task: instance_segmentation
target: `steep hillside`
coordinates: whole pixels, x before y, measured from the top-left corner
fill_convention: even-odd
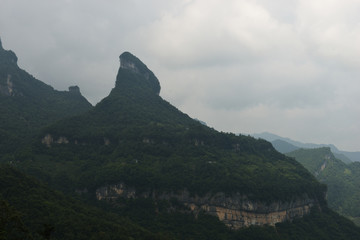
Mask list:
[[[152,200],[140,199],[136,200],[132,199],[118,201],[117,206],[110,209],[95,207],[50,189],[45,185],[31,177],[27,176],[10,166],[0,164],[0,239],[7,239],[122,239],[195,239],[251,240],[266,239],[280,240],[305,239],[311,240],[324,239],[358,239],[360,235],[360,230],[347,220],[337,215],[324,207],[320,213],[316,208],[308,215],[302,219],[297,219],[292,223],[288,222],[275,225],[277,229],[270,227],[254,227],[241,229],[237,231],[232,231],[224,226],[221,222],[214,217],[201,213],[195,217],[191,214],[178,212],[167,212],[165,202],[154,204]]]
[[[300,149],[289,153],[286,155],[293,157],[302,164],[322,182],[328,185],[328,199],[329,207],[342,214],[350,217],[359,223],[360,213],[360,163],[356,162],[354,163],[346,164],[336,158],[331,152],[330,148],[319,148],[317,149]]]
[[[271,142],[275,149],[281,153],[286,153],[291,152],[295,150],[299,149],[299,148],[285,141],[278,139],[277,140],[271,141]]]
[[[0,164],[0,239],[50,239],[91,239],[166,239],[151,233],[129,220],[110,213],[106,213],[102,210],[91,206],[73,198],[68,197],[61,193],[50,189],[46,186],[33,178],[27,176],[10,166]]]
[[[81,94],[79,88],[76,86],[69,87],[69,91],[56,91],[50,86],[36,79],[25,71],[19,68],[17,64],[17,57],[13,51],[3,49],[2,44],[0,39],[0,153],[8,152],[12,151],[37,130],[47,125],[65,117],[69,117],[89,110],[93,107]]]

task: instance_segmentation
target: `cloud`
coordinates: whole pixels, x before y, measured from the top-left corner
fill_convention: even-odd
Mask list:
[[[175,1],[171,0],[165,2],[160,0],[150,1],[139,1],[127,0],[102,2],[94,0],[80,0],[76,1],[64,0],[53,2],[44,0],[20,1],[2,0],[0,12],[0,32],[5,46],[15,51],[19,58],[19,65],[39,79],[60,90],[64,90],[71,85],[78,84],[83,92],[88,98],[94,104],[107,95],[113,86],[119,64],[118,57],[122,52],[127,50],[137,52],[141,43],[135,39],[131,39],[132,33],[142,27],[146,26],[145,22],[152,22],[166,8]]]
[[[169,12],[140,33],[147,37],[145,50],[154,56],[175,75],[180,74],[182,78],[166,75],[167,79],[174,80],[167,88],[182,89],[186,92],[172,99],[173,91],[163,93],[165,97],[173,100],[184,110],[201,119],[210,119],[211,124],[217,128],[230,131],[237,129],[241,132],[262,131],[273,131],[284,134],[289,133],[306,141],[334,140],[339,133],[334,126],[346,122],[352,126],[353,133],[344,130],[343,137],[360,131],[356,124],[350,124],[354,120],[347,120],[345,105],[360,99],[356,96],[349,97],[350,87],[360,86],[355,82],[359,75],[358,65],[360,51],[358,51],[359,21],[356,10],[359,4],[352,0],[345,4],[335,1],[290,1],[285,4],[293,15],[285,15],[280,4],[263,4],[267,1],[227,1],[225,5],[217,1],[191,1],[175,14]],[[346,146],[357,145],[348,141]],[[218,116],[228,116],[226,119]]]
[[[360,9],[360,2],[351,0],[349,1],[337,1],[333,0],[327,1],[309,1],[301,0],[297,11],[298,19],[298,27],[302,37],[307,44],[314,55],[321,58],[322,61],[331,63],[340,67],[355,68],[360,65],[360,47],[358,43],[360,40],[360,27],[358,13]]]
[[[318,81],[322,71],[309,57],[305,46],[299,37],[295,26],[275,19],[266,8],[255,1],[229,1],[225,4],[219,4],[219,1],[209,1],[201,0],[192,2],[183,6],[182,11],[177,11],[176,14],[168,13],[145,30],[139,33],[147,36],[148,41],[146,41],[147,50],[160,59],[162,65],[167,66],[174,71],[180,68],[188,69],[195,68],[191,74],[196,74],[198,89],[207,94],[196,94],[197,100],[204,102],[205,106],[217,109],[223,108],[238,109],[248,108],[260,103],[273,104],[285,107],[296,107],[300,105],[311,105],[321,103],[321,96],[329,97],[321,91],[324,87],[318,87]],[[183,98],[190,98],[187,94]]]
[[[247,1],[243,0],[237,1],[231,0],[224,3],[214,0],[207,1],[203,0],[189,2],[175,13],[169,12],[142,32],[140,34],[148,40],[145,42],[148,51],[163,59],[163,64],[173,68],[186,67],[207,67],[215,65],[227,65],[237,63],[242,63],[246,64],[256,61],[261,61],[267,58],[273,58],[275,53],[280,57],[293,57],[283,51],[284,47],[293,49],[293,54],[301,54],[302,48],[301,43],[294,36],[292,26],[286,23],[279,22],[271,16],[265,8],[254,1]]]

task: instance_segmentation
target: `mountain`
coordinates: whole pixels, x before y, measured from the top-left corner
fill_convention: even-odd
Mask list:
[[[336,152],[339,151],[334,145],[330,144],[318,144],[308,143],[304,143],[287,138],[281,137],[277,135],[271,133],[265,132],[258,134],[252,134],[253,137],[258,138],[264,139],[271,142],[275,140],[281,140],[289,143],[299,148],[313,148],[326,147],[330,147],[332,151]]]
[[[239,199],[254,199],[258,201],[289,201],[290,206],[297,198],[313,206],[322,200],[325,188],[316,182],[314,178],[295,161],[280,154],[266,141],[256,140],[251,137],[220,133],[194,120],[171,105],[159,96],[160,86],[156,77],[139,59],[127,52],[120,55],[121,65],[117,75],[116,84],[110,95],[97,104],[94,109],[82,115],[63,120],[43,130],[38,143],[43,143],[38,147],[40,154],[68,153],[66,161],[58,160],[64,164],[75,161],[80,165],[84,160],[88,166],[92,162],[97,168],[74,173],[80,178],[77,182],[78,187],[87,187],[91,184],[97,189],[115,184],[124,183],[141,191],[154,191],[158,194],[183,191],[185,189],[191,194],[205,195],[211,193],[223,192],[230,195],[240,193]],[[97,181],[89,183],[86,178],[80,177],[85,174],[92,175]],[[72,154],[77,158],[69,158]]]
[[[355,159],[359,159],[356,152],[347,152],[346,156],[344,153],[344,151],[340,151],[338,152],[333,152],[334,156],[338,159],[347,164],[351,164],[350,163],[358,161],[359,160],[355,160]],[[353,153],[353,157],[351,157],[349,158],[348,156],[352,155]],[[354,161],[350,160],[353,159]]]
[[[45,127],[23,148],[11,153],[15,161],[1,158],[23,173],[36,177],[39,181],[47,183],[47,187],[77,198],[102,209],[101,214],[110,213],[134,223],[134,232],[139,225],[147,233],[170,239],[353,239],[360,238],[360,230],[350,221],[338,215],[328,208],[325,200],[326,186],[320,183],[298,161],[277,152],[269,142],[246,136],[220,132],[206,126],[184,114],[159,96],[160,84],[153,72],[134,55],[126,52],[120,55],[120,65],[115,86],[107,97],[87,112],[63,119]],[[51,216],[52,209],[41,208],[48,200],[40,196],[46,195],[45,189],[39,196],[39,202],[33,201],[26,203],[21,210],[11,199],[14,193],[19,194],[30,186],[21,187],[21,183],[31,181],[25,179],[20,181],[13,179],[20,186],[10,195],[2,194],[5,201],[20,211],[40,209]],[[90,216],[84,213],[88,207],[78,209],[83,218],[70,223],[78,227]],[[15,195],[14,201],[22,201],[22,195]],[[34,185],[35,190],[25,193],[29,195],[41,187]],[[91,217],[88,225],[92,226],[94,221]],[[67,215],[60,211],[59,217]],[[62,206],[58,201],[53,206]],[[57,222],[55,229],[61,229]],[[104,233],[104,238],[112,238]],[[3,187],[6,191],[7,182]]]
[[[358,162],[347,164],[336,158],[329,148],[319,148],[315,149],[300,149],[286,154],[293,157],[302,164],[322,182],[328,185],[328,201],[330,208],[331,208],[340,213],[353,219],[355,222],[360,223],[360,163]]]
[[[31,163],[40,172],[41,167],[46,180],[65,190],[87,189],[99,199],[111,199],[120,197],[125,193],[131,196],[154,196],[158,201],[174,198],[198,212],[202,209],[219,217],[228,225],[234,228],[252,224],[248,217],[243,216],[245,211],[255,215],[259,212],[258,221],[271,224],[291,218],[289,214],[299,215],[294,211],[303,213],[308,212],[310,207],[319,205],[323,200],[325,187],[320,184],[297,162],[280,154],[266,141],[230,134],[220,133],[194,120],[171,105],[159,96],[160,85],[154,74],[137,58],[126,51],[120,57],[121,63],[115,86],[111,93],[90,111],[82,115],[63,120],[44,129],[38,140],[36,156],[47,156],[48,168],[44,168],[44,158]],[[228,206],[217,208],[223,199],[229,202]],[[225,216],[234,213],[234,219]],[[280,209],[285,215],[277,216]],[[239,209],[234,212],[233,208]]]
[[[27,141],[29,136],[33,135],[41,128],[65,117],[68,117],[91,110],[92,106],[80,93],[79,87],[75,86],[69,87],[69,91],[56,91],[50,86],[36,79],[17,65],[17,57],[13,51],[4,49],[0,39],[0,152],[8,152],[13,150],[23,143]]]
[[[275,139],[277,140],[271,141],[271,142],[275,149],[281,153],[286,153],[291,152],[295,150],[299,149],[299,148],[285,141],[279,139]]]
[[[271,142],[276,145],[274,146],[279,152],[284,153],[286,153],[295,150],[295,148],[306,148],[304,149],[311,148],[309,149],[314,148],[329,147],[335,156],[339,159],[346,163],[352,163],[350,162],[360,161],[360,152],[352,152],[342,151],[340,150],[335,146],[331,144],[322,144],[304,143],[297,141],[292,140],[288,138],[281,137],[272,133],[264,132],[265,133],[256,134],[252,134],[253,137],[257,138],[264,139]],[[276,140],[281,140],[276,142],[275,143]]]

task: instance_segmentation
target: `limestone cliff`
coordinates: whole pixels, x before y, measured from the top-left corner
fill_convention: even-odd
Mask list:
[[[273,226],[277,223],[291,221],[296,218],[309,214],[312,207],[321,207],[316,199],[311,199],[306,195],[294,198],[290,201],[286,202],[277,201],[268,203],[252,200],[238,193],[231,196],[227,196],[223,193],[207,194],[205,196],[191,195],[186,190],[176,193],[158,193],[149,191],[141,193],[137,193],[135,188],[127,187],[124,183],[114,185],[110,185],[96,189],[96,196],[98,200],[109,200],[121,197],[126,198],[151,198],[154,200],[165,200],[176,199],[187,207],[197,215],[200,211],[204,211],[209,214],[216,216],[229,227],[233,229],[237,229],[253,225],[269,225]]]
[[[125,52],[120,55],[120,66],[118,75],[116,83],[116,87],[123,88],[128,80],[130,80],[126,74],[124,74],[124,71],[128,71],[138,76],[142,76],[138,79],[136,78],[131,80],[139,80],[136,84],[142,85],[142,86],[147,88],[159,95],[160,91],[160,85],[159,81],[152,71],[140,60],[135,56],[128,52]],[[119,79],[119,76],[122,76],[122,79]]]

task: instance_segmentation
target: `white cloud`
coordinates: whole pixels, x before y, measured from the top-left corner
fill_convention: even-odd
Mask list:
[[[182,7],[182,11],[177,10],[176,13],[169,12],[141,32],[140,36],[147,39],[145,43],[148,51],[162,59],[163,64],[176,68],[183,67],[195,67],[239,63],[247,64],[252,61],[262,61],[267,58],[272,59],[275,57],[294,58],[287,52],[282,50],[290,48],[293,55],[302,55],[303,47],[294,35],[294,30],[290,24],[279,22],[271,16],[265,8],[254,1],[248,1],[242,0],[238,1],[232,0],[225,3],[215,0],[208,1],[202,0],[197,1],[193,1]]]
[[[330,1],[311,1],[301,0],[298,9],[298,25],[299,31],[302,37],[307,44],[310,52],[321,58],[321,61],[327,62],[332,65],[337,65],[338,67],[353,68],[358,68],[360,61],[360,47],[358,43],[360,42],[360,23],[358,14],[360,10],[360,2],[352,0],[346,1],[328,0]]]

